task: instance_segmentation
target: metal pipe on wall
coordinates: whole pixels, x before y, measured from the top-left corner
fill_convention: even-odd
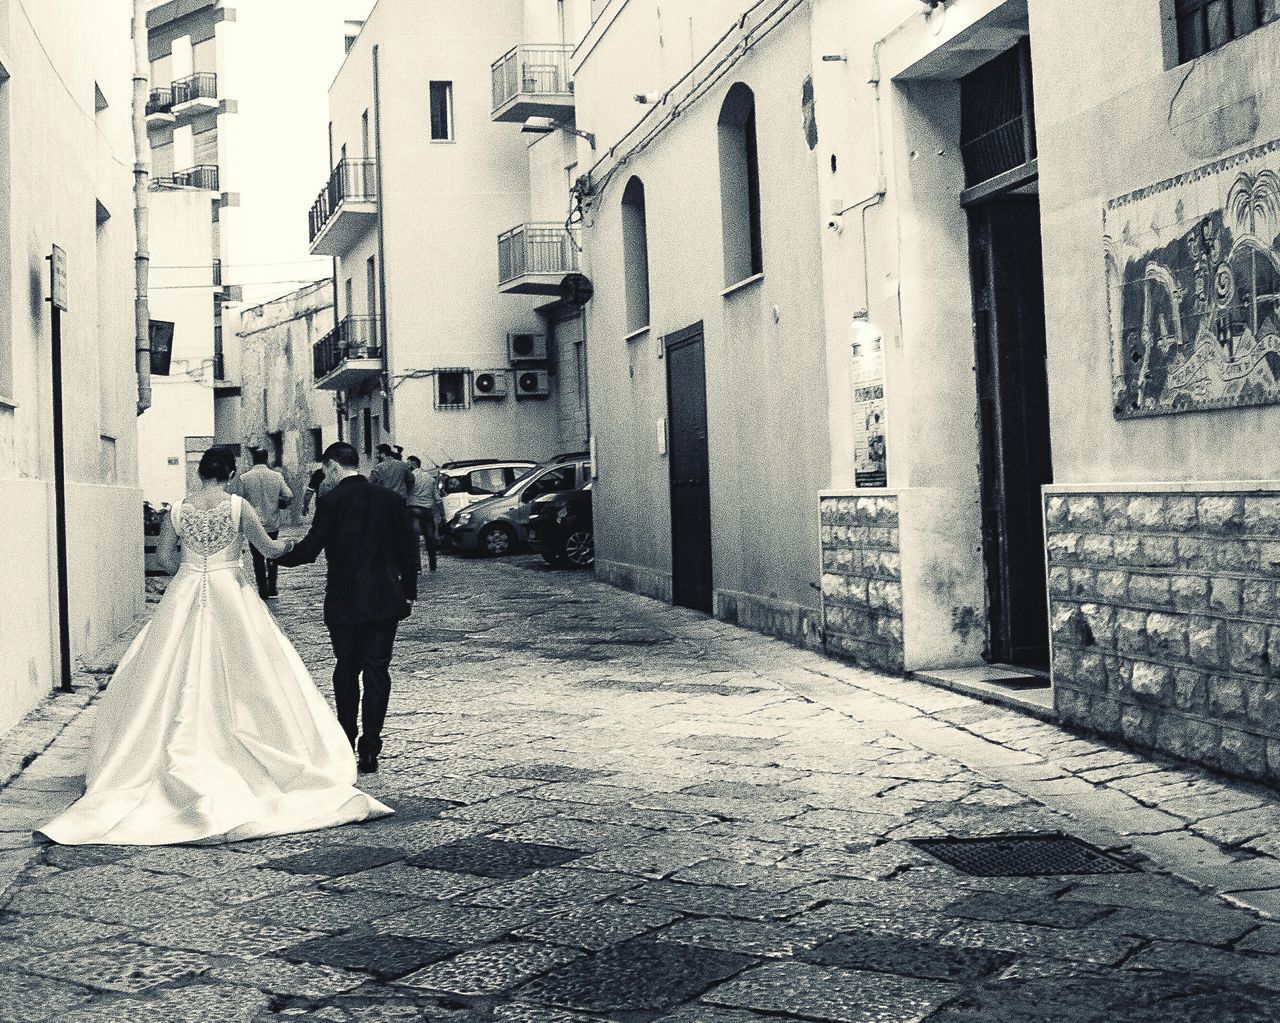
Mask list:
[[[151,406],[150,324],[148,295],[149,283],[149,236],[148,193],[150,170],[150,146],[147,132],[145,111],[148,95],[150,72],[146,14],[147,0],[134,0],[132,30],[134,63],[132,110],[132,123],[134,147],[134,211],[136,242],[135,273],[135,365],[138,393],[136,414],[140,415]]]

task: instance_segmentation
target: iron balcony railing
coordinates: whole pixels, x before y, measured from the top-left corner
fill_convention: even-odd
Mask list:
[[[570,57],[574,47],[560,44],[523,44],[515,47],[493,64],[491,70],[493,111],[497,110],[505,104],[520,95],[558,96],[571,94]]]
[[[146,116],[162,113],[169,114],[174,103],[172,87],[161,87],[150,90],[145,110]]]
[[[534,223],[518,225],[498,237],[499,284],[504,284],[527,274],[547,274],[575,272],[580,268],[576,235],[560,223]]]
[[[334,169],[327,185],[319,194],[310,211],[309,218],[309,240],[313,242],[345,200],[376,201],[376,161],[368,159],[342,161]]]
[[[199,72],[172,83],[173,105],[179,105],[197,99],[217,99],[218,94],[217,79],[216,73],[208,72]]]
[[[349,316],[340,321],[339,325],[315,343],[313,348],[314,366],[314,377],[318,380],[328,375],[344,361],[350,359],[381,359],[381,348],[379,344],[376,316]]]
[[[217,165],[202,165],[180,171],[176,171],[171,175],[154,177],[152,184],[158,186],[195,188],[211,191],[219,191],[219,169]]]

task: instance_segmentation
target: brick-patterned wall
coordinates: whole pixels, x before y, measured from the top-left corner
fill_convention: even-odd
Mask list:
[[[1187,492],[1052,493],[1045,502],[1056,709],[1063,720],[1249,778],[1280,783],[1280,492]]]
[[[902,595],[897,496],[886,495],[873,497],[825,496],[820,499],[823,564],[822,586],[824,635],[827,651],[866,666],[897,672],[903,671],[903,644]]]

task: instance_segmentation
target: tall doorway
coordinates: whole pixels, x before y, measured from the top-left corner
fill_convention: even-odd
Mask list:
[[[975,337],[981,437],[981,496],[988,599],[989,660],[1040,669],[1048,668],[1048,608],[1040,487],[1052,481],[1047,380],[1045,325],[1038,200],[1033,196],[1005,196],[970,208],[970,263],[973,282]]]
[[[1041,488],[1052,481],[1046,353],[1046,338],[1037,159],[1030,46],[1026,39],[961,79],[961,144],[966,186],[961,199],[968,212],[979,413],[982,520],[988,613],[987,657],[990,661],[1038,669],[1048,669],[1049,631]]]
[[[667,372],[670,449],[669,457],[672,533],[672,590],[674,603],[711,614],[713,604],[712,557],[705,359],[702,323],[698,323],[665,338]]]

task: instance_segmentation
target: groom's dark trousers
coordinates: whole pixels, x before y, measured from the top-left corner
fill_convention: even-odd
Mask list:
[[[382,748],[381,734],[391,688],[390,665],[398,623],[408,616],[417,594],[418,543],[403,500],[391,491],[372,485],[364,476],[348,476],[318,501],[311,529],[293,550],[278,560],[280,565],[293,566],[313,562],[323,550],[328,565],[324,616],[336,658],[333,680],[339,720],[348,737],[362,755],[376,757]]]

